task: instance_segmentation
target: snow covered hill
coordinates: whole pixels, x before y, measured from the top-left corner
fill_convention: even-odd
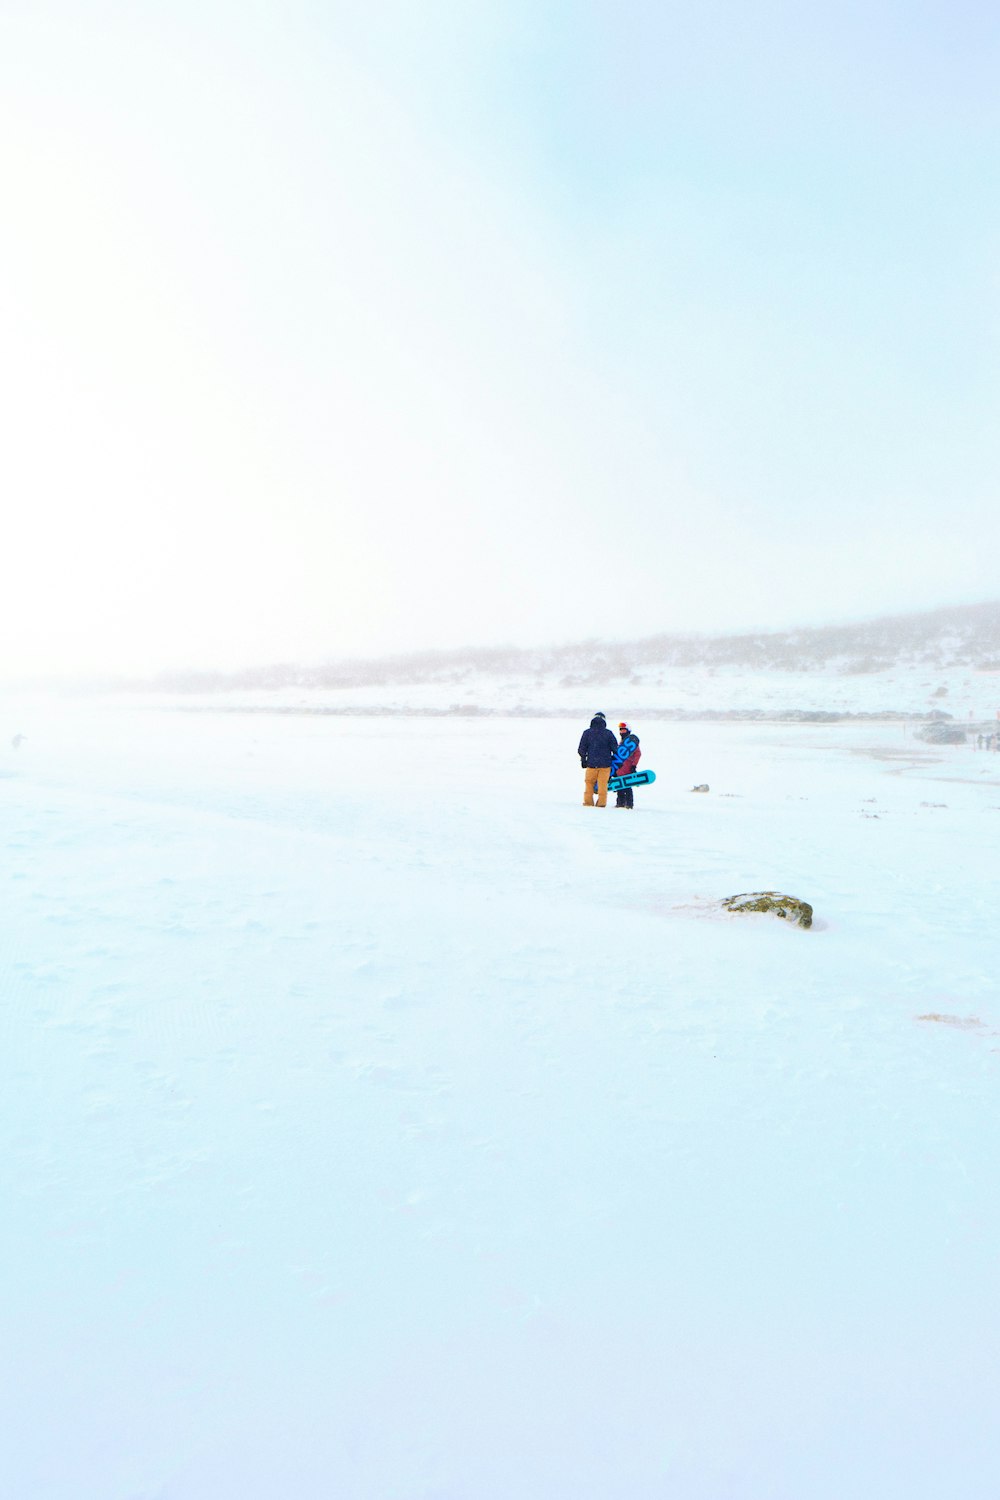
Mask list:
[[[854,626],[713,638],[663,636],[628,644],[594,642],[546,650],[438,652],[307,669],[287,667],[261,672],[175,676],[160,681],[151,701],[169,701],[180,692],[190,707],[199,704],[352,712],[556,715],[588,716],[599,708],[612,718],[817,715],[947,715],[965,724],[994,721],[1000,708],[1000,603],[876,621]]]

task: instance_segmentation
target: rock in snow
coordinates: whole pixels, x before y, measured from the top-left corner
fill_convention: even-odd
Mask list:
[[[736,912],[770,912],[784,919],[790,920],[804,928],[808,928],[812,926],[813,910],[811,905],[797,898],[774,891],[738,894],[724,899],[722,905],[728,910]]]

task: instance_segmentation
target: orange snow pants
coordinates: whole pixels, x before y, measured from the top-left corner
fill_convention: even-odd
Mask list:
[[[597,806],[604,807],[607,803],[608,783],[610,776],[610,767],[592,768],[587,767],[585,771],[584,805],[593,806],[595,789],[597,793]]]

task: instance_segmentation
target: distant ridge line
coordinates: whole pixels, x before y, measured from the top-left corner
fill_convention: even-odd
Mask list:
[[[169,671],[126,686],[176,692],[295,688],[363,688],[436,682],[458,684],[468,674],[499,678],[515,675],[558,676],[561,688],[581,687],[627,677],[635,670],[726,667],[792,673],[834,669],[850,677],[917,663],[933,668],[963,666],[977,671],[1000,671],[1000,600],[986,603],[874,618],[853,624],[711,635],[663,633],[628,642],[593,640],[545,648],[489,647],[425,650],[366,659],[345,658],[310,667],[286,663],[233,671]]]

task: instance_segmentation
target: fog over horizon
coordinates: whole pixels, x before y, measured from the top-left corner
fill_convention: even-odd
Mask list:
[[[226,690],[230,688],[336,688],[460,680],[511,681],[527,673],[538,685],[544,680],[564,687],[574,683],[652,679],[663,685],[662,673],[695,668],[713,674],[718,667],[746,669],[752,673],[831,672],[849,678],[894,668],[959,668],[991,678],[1000,671],[1000,603],[1000,599],[975,604],[799,625],[783,629],[750,627],[733,631],[662,631],[630,638],[608,635],[565,641],[526,643],[492,642],[279,660],[175,663],[143,673],[99,668],[89,672],[11,673],[0,677],[0,687],[75,691],[136,690]]]
[[[0,12],[1,392],[5,417],[0,679],[245,668],[435,650],[807,628],[995,598],[999,536],[997,392],[997,17],[982,3],[848,7],[822,14],[784,0],[704,8],[631,0],[616,8],[511,0],[370,5],[176,0],[171,6],[38,0]]]

